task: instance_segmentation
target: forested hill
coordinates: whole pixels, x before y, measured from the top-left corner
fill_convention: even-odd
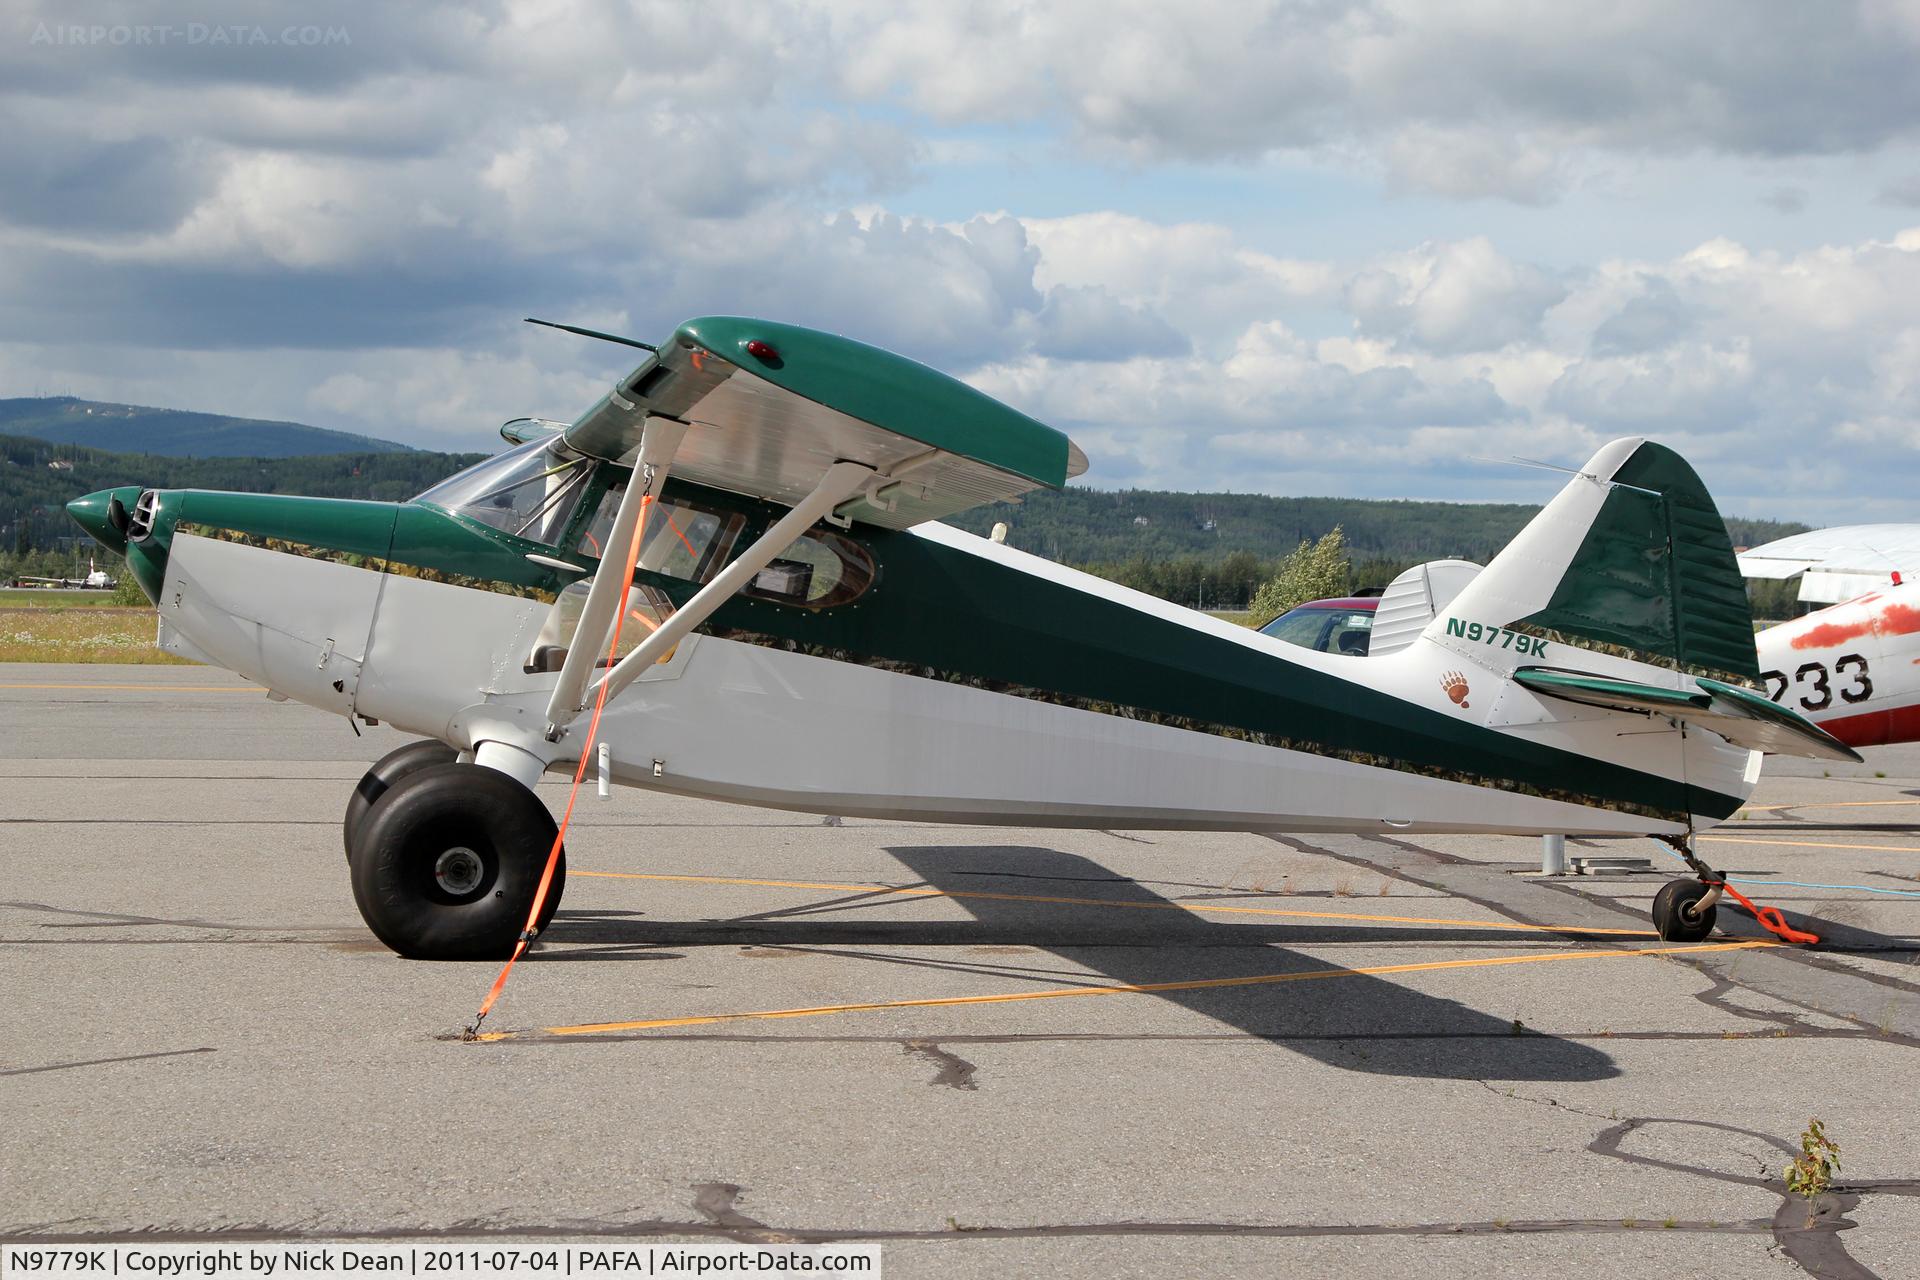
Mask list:
[[[126,453],[181,457],[294,458],[329,454],[407,452],[409,447],[381,439],[294,423],[59,397],[0,399],[0,433]]]
[[[0,553],[49,550],[80,533],[63,511],[65,503],[84,494],[113,486],[134,484],[156,488],[195,488],[398,501],[407,498],[488,455],[477,453],[449,454],[413,450],[283,458],[189,458],[117,453],[0,434]]]
[[[1486,563],[1538,512],[1538,505],[1472,504],[1425,501],[1271,497],[1262,495],[1069,488],[1062,491],[1035,491],[1020,502],[977,509],[951,518],[950,523],[983,535],[999,520],[1010,524],[1009,545],[1069,564],[1115,565],[1140,559],[1198,558],[1209,562],[1243,551],[1264,559],[1287,553],[1302,541],[1316,539],[1337,525],[1343,528],[1348,551],[1356,561],[1388,561],[1409,564],[1452,556]],[[1806,530],[1800,523],[1731,518],[1726,521],[1735,546],[1748,546]]]

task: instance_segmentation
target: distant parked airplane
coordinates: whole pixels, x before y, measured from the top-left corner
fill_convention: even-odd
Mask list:
[[[49,589],[111,589],[115,579],[106,571],[100,570],[91,557],[89,572],[84,578],[78,579],[47,577],[32,575],[17,575],[14,579],[14,584]]]
[[[1739,568],[1747,577],[1773,579],[1800,578],[1799,600],[1841,602],[1762,631],[1755,639],[1764,687],[1771,700],[1799,711],[1849,746],[1860,747],[1920,740],[1920,584],[1912,580],[1920,569],[1920,524],[1882,524],[1833,528],[1787,537],[1738,555]]]

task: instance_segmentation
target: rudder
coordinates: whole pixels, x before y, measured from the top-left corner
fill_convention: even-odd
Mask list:
[[[1746,589],[1721,515],[1692,467],[1673,450],[1645,439],[1629,438],[1610,442],[1430,624],[1425,635],[1442,634],[1449,617],[1468,619],[1685,672],[1756,685],[1759,676]]]

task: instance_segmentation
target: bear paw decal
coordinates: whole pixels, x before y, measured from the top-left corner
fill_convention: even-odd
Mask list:
[[[1470,707],[1467,701],[1469,686],[1465,676],[1457,671],[1444,673],[1440,680],[1442,689],[1452,701],[1462,709]]]

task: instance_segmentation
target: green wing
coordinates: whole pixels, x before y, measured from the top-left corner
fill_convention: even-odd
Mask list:
[[[834,461],[858,461],[885,473],[905,462],[921,459],[909,477],[844,505],[841,513],[875,525],[901,529],[981,504],[1014,499],[1037,487],[1059,487],[1086,469],[1086,458],[1065,435],[946,375],[893,353],[831,334],[774,322],[736,317],[706,317],[682,323],[668,342],[564,432],[568,445],[591,456],[619,461],[638,444],[641,424],[652,413],[691,424],[671,466],[674,474],[695,482],[788,505],[805,496]]]

